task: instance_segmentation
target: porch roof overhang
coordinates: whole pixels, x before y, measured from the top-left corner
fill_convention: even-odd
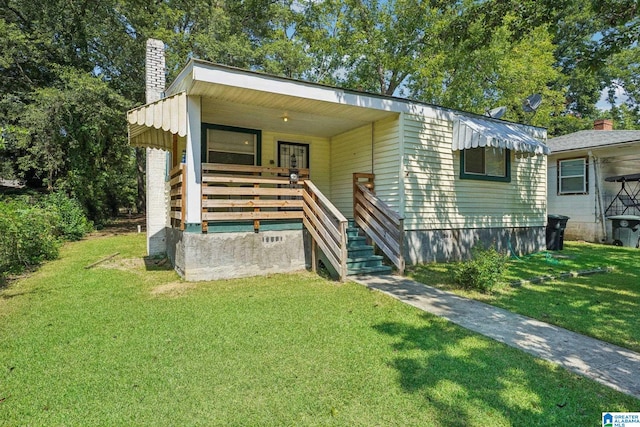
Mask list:
[[[177,135],[182,137],[186,136],[187,130],[187,119],[186,92],[181,92],[176,94],[128,111],[127,116],[129,139],[130,145],[141,147],[158,148],[167,150],[171,148],[172,144],[172,135]]]
[[[178,95],[182,103],[177,109],[173,105],[167,106],[164,99],[137,108],[127,113],[129,127],[130,143],[136,146],[166,149],[171,147],[171,135],[175,130],[159,123],[165,123],[167,113],[187,115],[189,107],[186,99],[191,98],[200,105],[201,119],[207,123],[272,132],[284,135],[303,135],[311,137],[330,138],[356,128],[387,118],[396,117],[403,112],[422,114],[427,110],[429,116],[447,117],[449,113],[438,107],[426,105],[419,107],[404,99],[373,94],[312,83],[216,64],[192,58],[165,92],[168,100]],[[186,128],[186,122],[180,118],[180,128]]]
[[[517,124],[481,118],[479,117],[457,116],[454,121],[453,134],[453,141],[452,148],[454,151],[480,147],[492,147],[511,150],[522,153],[541,155],[548,155],[551,151],[544,143],[528,133]]]

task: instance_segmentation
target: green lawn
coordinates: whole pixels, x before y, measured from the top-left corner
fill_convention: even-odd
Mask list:
[[[440,426],[590,426],[601,426],[601,411],[638,411],[640,401],[461,328],[354,283],[338,284],[309,273],[192,284],[181,282],[172,271],[146,267],[142,261],[145,246],[144,235],[127,235],[76,242],[63,247],[59,261],[48,263],[30,277],[12,283],[0,293],[0,425],[106,425],[335,426],[409,425]],[[83,267],[117,251],[121,255],[89,270]]]
[[[445,264],[421,265],[413,268],[409,275],[418,281],[476,299],[525,315],[640,352],[640,254],[640,249],[572,242],[565,242],[564,251],[544,252],[510,260],[507,274],[508,282],[546,275],[557,276],[563,272],[592,269],[598,267],[609,267],[614,269],[608,273],[553,280],[540,283],[529,283],[518,286],[504,284],[488,294],[465,290],[456,289],[448,273],[449,266]]]

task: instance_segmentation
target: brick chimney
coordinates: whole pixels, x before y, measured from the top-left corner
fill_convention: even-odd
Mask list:
[[[169,206],[167,202],[168,185],[165,181],[165,176],[167,164],[167,151],[153,148],[146,148],[146,211],[147,233],[147,251],[150,256],[166,253],[166,228],[168,221],[168,214]],[[145,94],[147,103],[154,102],[162,98],[165,87],[165,52],[164,43],[160,40],[148,39],[146,45],[146,59]]]
[[[612,120],[608,119],[599,119],[594,121],[594,130],[603,130],[608,131],[613,130],[613,124]]]

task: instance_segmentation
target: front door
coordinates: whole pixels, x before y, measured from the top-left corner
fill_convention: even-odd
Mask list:
[[[309,145],[307,144],[290,142],[278,141],[278,167],[298,169],[303,168],[309,168]],[[281,196],[280,199],[295,199],[295,197],[289,196]],[[291,187],[297,187],[297,184],[292,184]],[[280,210],[288,210],[288,208],[280,208]]]
[[[278,167],[291,168],[309,168],[309,144],[291,142],[279,141],[278,144]]]

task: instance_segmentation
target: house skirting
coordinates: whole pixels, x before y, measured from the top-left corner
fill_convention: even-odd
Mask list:
[[[564,234],[564,240],[581,240],[589,242],[600,243],[605,242],[604,234],[601,223],[593,221],[591,222],[581,222],[569,218]],[[611,221],[607,220],[605,225],[607,230],[608,242],[612,241],[611,237],[612,233]]]
[[[405,259],[408,264],[455,261],[471,258],[471,249],[477,245],[487,248],[492,247],[503,253],[513,253],[520,255],[546,250],[545,227],[527,227],[525,228],[495,228],[471,229],[421,230],[405,230]]]
[[[306,233],[302,230],[261,231],[260,233],[246,232],[212,233],[208,234],[186,232],[167,227],[167,255],[180,276],[189,281],[218,280],[297,271],[305,269],[309,264],[308,248]]]

